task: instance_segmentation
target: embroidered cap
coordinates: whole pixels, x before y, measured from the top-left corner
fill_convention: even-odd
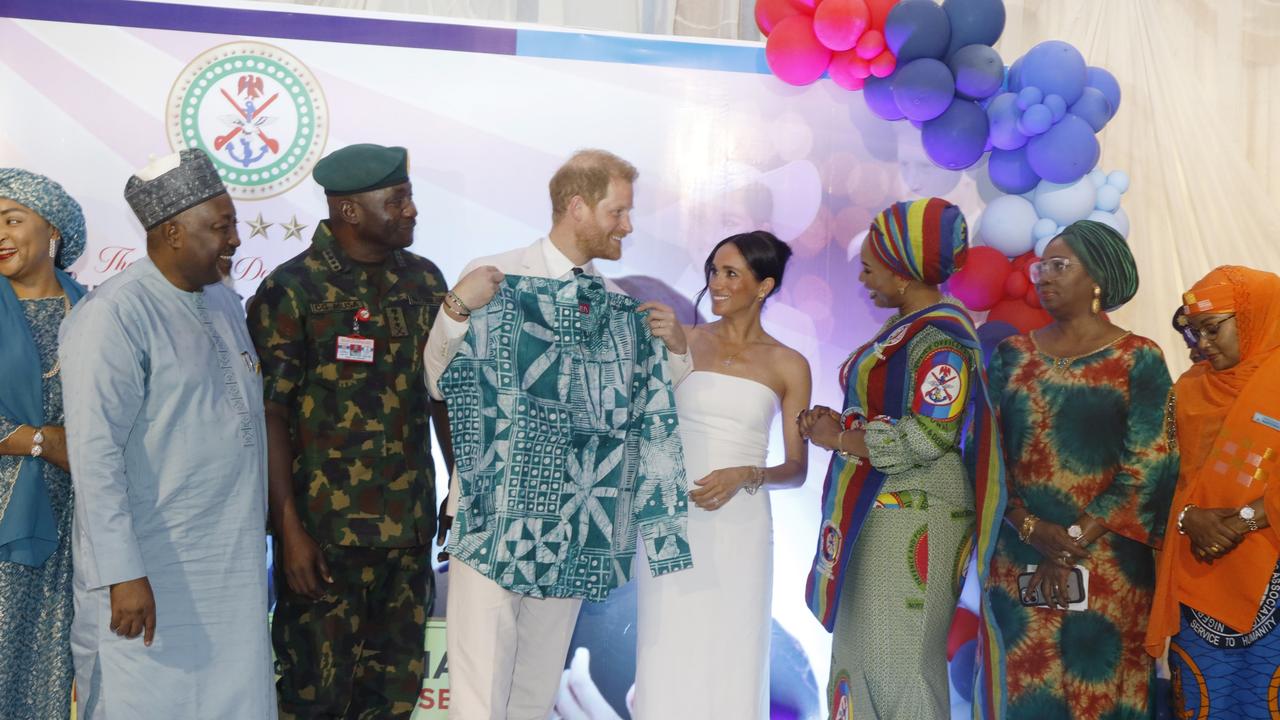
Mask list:
[[[226,194],[227,190],[212,162],[202,149],[188,148],[167,156],[154,159],[146,166],[130,177],[125,186],[125,198],[144,228],[149,231],[162,223],[187,210],[220,195]]]

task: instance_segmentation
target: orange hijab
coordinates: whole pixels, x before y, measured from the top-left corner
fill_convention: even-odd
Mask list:
[[[1146,650],[1155,657],[1163,653],[1165,640],[1179,631],[1179,603],[1206,613],[1241,633],[1250,630],[1280,553],[1280,455],[1280,275],[1238,266],[1223,266],[1209,273],[1183,297],[1189,314],[1234,313],[1241,360],[1231,368],[1216,372],[1204,361],[1189,369],[1175,384],[1177,436],[1182,467],[1158,564],[1156,595],[1146,638]],[[1189,502],[1202,507],[1238,507],[1264,497],[1271,529],[1248,534],[1238,547],[1211,565],[1197,561],[1192,554],[1190,538],[1177,531],[1177,516]]]

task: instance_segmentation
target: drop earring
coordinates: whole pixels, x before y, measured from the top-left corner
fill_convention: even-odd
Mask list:
[[[1093,297],[1091,305],[1091,312],[1096,315],[1100,313],[1101,309],[1101,302],[1100,298],[1101,294],[1101,288],[1095,285],[1093,292]]]
[[[56,237],[51,237],[49,245],[49,257],[52,259],[56,258],[58,247],[58,241]]]

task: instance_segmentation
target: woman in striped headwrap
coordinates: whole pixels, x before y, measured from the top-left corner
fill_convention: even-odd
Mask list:
[[[834,635],[829,694],[831,718],[938,719],[950,717],[946,640],[958,598],[961,577],[977,539],[980,572],[985,572],[1003,505],[1002,453],[986,391],[980,342],[964,309],[941,295],[938,286],[962,265],[967,249],[967,226],[960,210],[944,200],[932,198],[895,204],[876,216],[863,247],[860,279],[877,306],[897,309],[897,313],[843,364],[840,378],[845,394],[843,412],[820,406],[800,414],[801,431],[812,443],[834,452],[823,493],[823,524],[807,591],[812,611]]]
[[[1138,287],[1136,265],[1124,239],[1107,225],[1081,220],[1048,243],[1040,261],[1029,268],[1042,305],[1054,319],[1047,327],[1005,340],[993,354],[988,372],[993,400],[999,410],[1007,460],[1008,509],[992,563],[987,595],[999,631],[1006,681],[984,689],[1011,719],[1076,718],[1145,718],[1153,716],[1153,660],[1143,651],[1143,639],[1154,590],[1154,548],[1160,545],[1179,462],[1165,423],[1170,377],[1158,345],[1112,324],[1104,313],[1130,301]]]

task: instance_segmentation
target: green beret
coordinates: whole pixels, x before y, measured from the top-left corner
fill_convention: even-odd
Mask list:
[[[408,170],[408,151],[402,147],[386,147],[374,144],[363,143],[348,146],[332,152],[317,162],[312,175],[328,196],[356,194],[398,185],[409,181]]]

